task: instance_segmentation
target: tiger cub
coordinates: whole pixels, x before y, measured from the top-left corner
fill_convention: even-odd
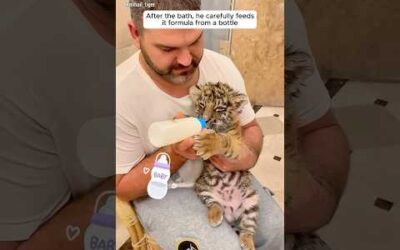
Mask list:
[[[241,148],[241,127],[238,118],[238,114],[247,102],[247,96],[234,90],[228,85],[224,83],[218,82],[216,83],[206,83],[202,85],[195,85],[190,90],[190,95],[193,101],[196,115],[202,117],[206,120],[206,130],[194,137],[195,141],[194,148],[197,154],[205,160],[203,170],[195,185],[195,191],[208,208],[208,217],[210,225],[214,227],[219,226],[224,218],[239,235],[241,245],[242,249],[251,250],[255,249],[253,237],[257,225],[256,220],[258,213],[258,195],[251,185],[250,172],[246,171],[224,172],[215,167],[208,159],[214,155],[222,155],[229,159],[236,159],[239,155]]]

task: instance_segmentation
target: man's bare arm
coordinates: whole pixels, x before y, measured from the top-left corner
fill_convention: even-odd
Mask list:
[[[18,241],[0,241],[0,249],[9,250],[15,250],[19,247],[17,246],[21,243]]]
[[[299,129],[301,141],[301,146],[306,168],[290,178],[296,178],[290,206],[285,211],[285,222],[286,232],[310,232],[319,228],[328,223],[334,214],[345,186],[349,169],[350,157],[350,151],[346,136],[334,117],[332,111],[329,112],[316,121]]]
[[[243,145],[241,153],[237,160],[232,160],[226,159],[222,156],[214,156],[210,158],[211,162],[222,171],[228,171],[247,170],[255,166],[262,149],[263,143],[263,133],[261,129],[256,120],[254,120],[242,127],[242,135]]]
[[[0,242],[0,249],[9,250],[30,250],[30,249],[34,250],[38,249],[45,250],[52,250],[56,248],[61,250],[78,249],[84,249],[84,232],[89,224],[97,197],[102,193],[106,191],[114,191],[114,184],[115,182],[114,177],[111,177],[100,184],[89,193],[83,197],[77,200],[71,202],[66,205],[47,222],[38,228],[38,229],[27,241],[4,242]],[[69,224],[80,228],[80,233],[78,237],[72,240],[68,240],[66,234],[66,229]]]
[[[192,148],[194,142],[192,138],[188,138],[179,143],[167,146],[160,149],[154,153],[146,157],[140,162],[131,169],[127,174],[123,175],[117,175],[116,182],[116,191],[119,198],[126,201],[130,200],[134,200],[143,196],[147,195],[147,185],[151,178],[151,174],[144,174],[144,168],[146,167],[151,170],[156,159],[157,153],[164,152],[170,155],[171,161],[171,173],[175,173],[186,161],[188,159],[197,159],[194,151]]]

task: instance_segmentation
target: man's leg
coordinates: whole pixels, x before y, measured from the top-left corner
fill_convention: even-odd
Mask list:
[[[225,221],[218,228],[213,228],[209,225],[207,215],[207,209],[204,204],[200,201],[193,189],[178,189],[174,190],[169,190],[167,196],[161,200],[155,200],[148,198],[142,199],[135,201],[136,210],[147,233],[151,235],[163,249],[176,249],[176,244],[179,239],[186,238],[190,238],[198,241],[200,250],[240,250],[239,238]],[[259,202],[260,210],[258,218],[258,226],[255,236],[255,243],[257,250],[284,250],[284,226],[283,213],[277,204],[270,195],[266,192],[255,178],[252,179],[253,186],[259,194]]]
[[[265,191],[259,182],[252,176],[252,183],[253,187],[257,192],[259,196],[259,205],[260,209],[259,214],[257,219],[258,225],[255,236],[255,245],[257,250],[284,250],[284,217],[282,209],[278,205],[272,197],[269,192]]]
[[[225,221],[219,227],[215,228],[209,226],[206,206],[200,200],[192,188],[187,189],[181,189],[169,190],[166,196],[160,200],[156,200],[149,198],[141,199],[134,202],[138,214],[146,232],[150,234],[163,250],[175,250],[178,239],[190,238],[197,242],[200,250],[240,250],[239,239],[236,234]]]

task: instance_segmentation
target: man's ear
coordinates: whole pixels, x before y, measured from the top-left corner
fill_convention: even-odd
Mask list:
[[[131,21],[128,22],[128,26],[132,39],[133,39],[133,43],[136,48],[140,49],[140,34],[138,29],[136,25]]]

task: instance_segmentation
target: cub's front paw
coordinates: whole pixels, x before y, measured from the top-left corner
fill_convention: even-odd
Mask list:
[[[210,157],[219,153],[218,150],[219,146],[218,135],[215,131],[211,130],[204,130],[199,134],[195,136],[194,137],[195,142],[193,148],[196,152],[196,154],[205,160],[209,159]]]

